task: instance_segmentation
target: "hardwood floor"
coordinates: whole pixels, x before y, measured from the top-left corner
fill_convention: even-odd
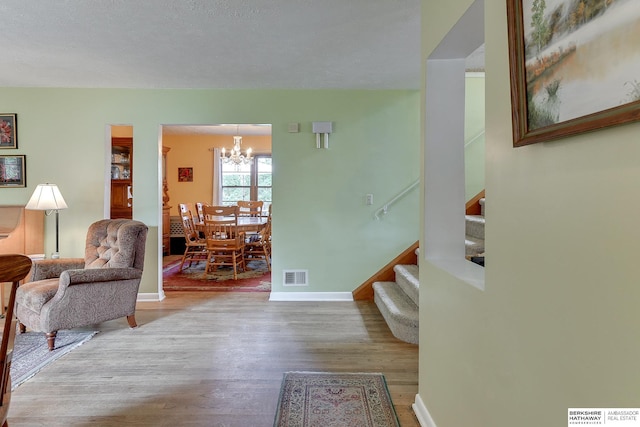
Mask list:
[[[48,366],[14,391],[9,412],[10,427],[35,426],[203,426],[250,427],[273,426],[283,372],[290,371],[382,372],[385,376],[402,427],[419,426],[411,407],[418,389],[418,347],[400,341],[393,337],[374,303],[370,301],[344,302],[268,302],[268,293],[191,293],[171,292],[163,302],[140,302],[136,314],[139,328],[130,330],[125,318],[103,323],[93,328],[100,331],[94,338]]]

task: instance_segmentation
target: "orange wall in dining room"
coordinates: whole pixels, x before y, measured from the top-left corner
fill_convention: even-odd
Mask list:
[[[212,202],[213,153],[210,149],[217,147],[229,150],[233,147],[233,136],[225,135],[203,135],[199,134],[187,135],[173,135],[163,134],[162,145],[170,148],[167,157],[167,179],[169,194],[170,215],[179,216],[178,203]],[[247,148],[252,148],[252,154],[271,154],[271,136],[243,136],[242,145],[243,154]],[[178,182],[178,168],[189,167],[193,168],[193,182]]]
[[[114,137],[133,137],[133,126],[125,125],[112,125],[111,128],[111,136]]]

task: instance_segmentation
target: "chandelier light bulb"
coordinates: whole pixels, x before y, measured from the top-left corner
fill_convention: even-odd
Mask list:
[[[250,147],[246,151],[246,155],[241,155],[241,150],[242,136],[237,135],[233,137],[234,139],[234,143],[233,147],[230,151],[229,155],[227,157],[225,148],[222,147],[221,156],[223,163],[228,164],[233,164],[238,168],[242,165],[248,164],[252,160],[251,153],[252,151]]]

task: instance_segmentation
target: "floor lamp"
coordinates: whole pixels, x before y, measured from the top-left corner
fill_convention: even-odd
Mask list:
[[[59,258],[59,210],[68,208],[56,184],[38,184],[25,209],[32,210],[44,210],[47,216],[54,212],[55,212],[55,229],[56,233],[55,250],[51,257],[53,259]]]

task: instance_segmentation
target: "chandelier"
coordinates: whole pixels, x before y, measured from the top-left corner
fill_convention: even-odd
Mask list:
[[[223,163],[228,164],[232,164],[237,167],[248,164],[252,160],[251,153],[251,148],[246,149],[246,155],[241,154],[241,150],[242,136],[238,135],[233,137],[234,139],[234,145],[227,157],[225,148],[222,148],[221,156]],[[236,133],[237,135],[239,132],[239,124]]]

